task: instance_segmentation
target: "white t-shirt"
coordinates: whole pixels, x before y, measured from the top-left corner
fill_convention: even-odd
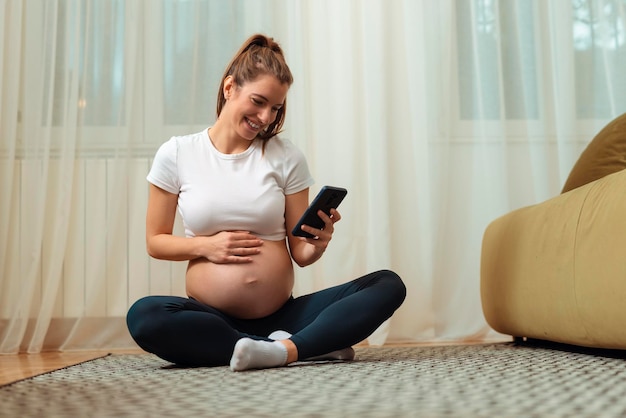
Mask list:
[[[247,150],[238,154],[222,154],[213,145],[206,129],[196,134],[173,137],[162,145],[157,152],[147,179],[152,184],[178,196],[178,209],[184,224],[186,236],[212,235],[222,231],[245,230],[267,240],[283,240],[286,235],[284,214],[285,210],[285,195],[296,193],[312,185],[313,181],[304,154],[289,141],[275,136],[267,142],[263,152],[261,140],[255,139]]]

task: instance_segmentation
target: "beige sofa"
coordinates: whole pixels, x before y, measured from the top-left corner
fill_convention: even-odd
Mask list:
[[[516,337],[536,339],[581,346],[612,349],[626,349],[626,169],[626,114],[614,120],[593,139],[574,167],[561,194],[547,201],[511,212],[493,221],[484,232],[481,260],[481,296],[483,311],[488,324],[496,331]]]

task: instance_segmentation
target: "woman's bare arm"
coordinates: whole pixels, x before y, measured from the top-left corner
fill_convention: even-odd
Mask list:
[[[158,187],[151,184],[146,219],[146,243],[148,254],[154,258],[175,261],[193,260],[202,257],[216,263],[247,263],[252,261],[251,256],[259,253],[263,241],[246,231],[223,231],[212,236],[199,236],[191,238],[173,235],[173,230],[178,199],[178,195],[170,193]]]
[[[308,188],[300,192],[286,196],[285,219],[289,245],[292,258],[299,266],[303,267],[311,264],[318,260],[324,253],[332,237],[334,230],[334,224],[341,219],[339,212],[334,209],[331,210],[331,218],[321,211],[318,214],[326,224],[321,230],[306,226],[302,228],[317,237],[317,239],[312,239],[294,236],[290,233],[308,206],[309,189]]]

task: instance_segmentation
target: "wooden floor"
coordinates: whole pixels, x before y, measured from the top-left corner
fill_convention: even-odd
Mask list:
[[[0,355],[0,386],[6,384],[52,371],[111,354],[143,353],[142,349],[126,350],[89,351],[67,352],[47,352],[35,354],[29,354],[23,353],[12,355]]]
[[[47,352],[35,354],[28,354],[24,353],[11,355],[0,355],[0,386],[34,376],[74,365],[110,354],[112,355],[129,354],[140,354],[145,352],[138,348],[137,349],[121,350],[91,351],[63,352]],[[435,343],[388,344],[387,346],[428,346],[439,345],[482,344],[496,342],[503,342],[510,341],[510,338],[496,340],[471,342],[471,341],[443,343],[439,342]]]

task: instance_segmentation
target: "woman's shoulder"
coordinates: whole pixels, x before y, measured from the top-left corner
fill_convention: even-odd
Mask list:
[[[302,151],[292,141],[287,138],[276,135],[267,141],[265,148],[265,152],[275,153],[281,156],[291,156],[289,155],[299,156],[303,155]]]
[[[199,132],[171,137],[168,142],[172,142],[178,146],[192,147],[206,144],[207,140],[207,129]]]
[[[168,155],[176,160],[178,155],[184,154],[186,155],[190,153],[192,154],[200,152],[201,148],[206,146],[206,141],[203,136],[207,135],[203,131],[197,133],[173,136],[159,146],[157,153],[157,155]]]

